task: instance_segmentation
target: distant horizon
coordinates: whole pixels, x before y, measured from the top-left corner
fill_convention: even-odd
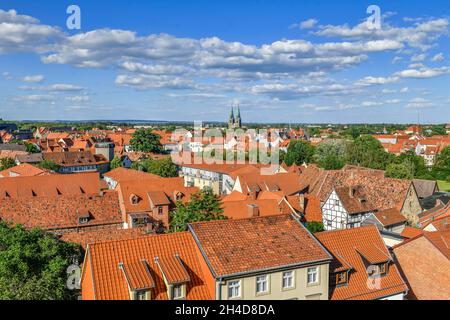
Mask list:
[[[4,122],[41,123],[115,123],[120,123],[137,125],[142,124],[193,124],[194,121],[161,120],[144,120],[122,119],[118,120],[110,119],[99,119],[77,120],[37,120],[28,119],[20,120],[13,120],[3,119]],[[289,125],[293,126],[300,125],[306,126],[311,125],[383,125],[413,125],[428,126],[445,125],[449,124],[448,122],[438,123],[399,123],[377,122],[369,123],[365,122],[343,123],[321,122],[306,122],[302,123],[276,122],[247,122],[243,121],[243,126],[256,124],[261,125],[268,124],[266,125],[277,124]],[[228,122],[222,121],[201,121],[205,124],[220,124],[226,126]]]

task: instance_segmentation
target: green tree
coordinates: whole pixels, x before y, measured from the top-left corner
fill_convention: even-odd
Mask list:
[[[112,170],[123,166],[123,164],[120,158],[116,156],[112,159],[112,160],[110,164],[110,169]]]
[[[432,175],[438,180],[442,180],[449,181],[450,183],[450,146],[447,146],[442,150],[440,154],[437,155],[435,163],[433,167],[432,168]]]
[[[43,160],[38,164],[38,168],[39,167],[43,169],[54,171],[59,171],[60,167],[59,165],[54,162],[50,160]]]
[[[385,172],[385,176],[389,178],[406,179],[413,179],[414,177],[414,169],[410,164],[406,163],[402,163],[398,164],[394,163],[388,164]]]
[[[186,231],[189,223],[195,222],[217,220],[222,220],[226,219],[223,212],[219,198],[215,196],[210,188],[206,188],[191,197],[190,201],[185,204],[178,202],[175,210],[171,214],[171,218],[170,222],[171,232],[177,232]]]
[[[325,231],[325,230],[324,226],[322,222],[312,221],[311,222],[307,222],[305,225],[309,232],[314,233],[312,234],[319,232]]]
[[[16,166],[15,160],[11,158],[8,157],[0,159],[0,170],[5,170],[13,167]]]
[[[403,164],[412,168],[413,174],[415,178],[429,178],[430,174],[430,173],[425,164],[425,161],[423,157],[416,155],[414,151],[413,150],[409,150],[394,159],[393,163],[399,164]]]
[[[30,153],[39,153],[41,152],[39,148],[34,144],[26,142],[24,142],[25,148],[26,146],[26,151]]]
[[[304,163],[309,163],[312,161],[314,153],[314,147],[307,142],[300,140],[295,140],[290,142],[287,152],[284,158],[284,162],[289,166],[293,165],[291,164],[301,165]]]
[[[395,156],[386,152],[381,144],[378,140],[373,137],[369,135],[365,135],[358,138],[352,143],[348,146],[347,159],[347,163],[354,165],[375,169],[380,169],[384,170],[389,163],[391,163]]]
[[[314,161],[321,167],[327,170],[336,170],[340,169],[344,167],[347,155],[347,143],[342,140],[331,140],[319,144],[315,149],[315,153],[313,157]]]
[[[161,137],[159,135],[152,132],[152,129],[138,129],[132,136],[130,143],[132,150],[135,151],[146,152],[161,153],[164,151],[160,142]]]
[[[148,159],[141,162],[144,171],[150,173],[158,175],[162,177],[177,177],[178,175],[178,171],[177,167],[172,161],[169,157],[164,159],[158,160]]]
[[[0,221],[0,300],[64,300],[75,299],[79,292],[68,290],[66,283],[68,278],[67,269],[73,262],[81,259],[79,246],[63,242],[55,236],[36,229],[28,231],[21,226],[12,226]]]

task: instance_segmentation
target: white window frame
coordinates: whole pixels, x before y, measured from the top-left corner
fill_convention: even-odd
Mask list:
[[[259,275],[261,276],[256,276],[255,281],[256,289],[256,293],[257,295],[264,294],[269,292],[269,276],[267,275]],[[259,286],[263,286],[262,287],[261,289],[265,289],[264,290],[258,290],[260,289]],[[265,288],[264,287],[265,285]]]
[[[231,299],[236,299],[241,297],[241,280],[232,280],[227,283],[227,288],[228,298]],[[237,290],[237,294],[233,294],[235,293],[235,290]]]
[[[287,271],[282,273],[282,289],[285,290],[291,289],[295,288],[295,272],[293,271]],[[285,280],[288,280],[286,279],[290,279],[290,285],[288,286],[285,285]]]
[[[310,285],[314,285],[319,283],[319,269],[316,265],[315,267],[308,267],[307,270],[307,284]],[[310,281],[310,275],[315,275],[315,277],[314,281]]]
[[[139,290],[141,291],[136,291],[136,300],[148,300],[147,295],[147,291]]]
[[[173,299],[175,300],[178,299],[182,299],[184,298],[183,289],[183,285],[179,284],[177,285],[173,285],[172,290]]]

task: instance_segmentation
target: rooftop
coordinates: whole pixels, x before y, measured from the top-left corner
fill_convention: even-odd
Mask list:
[[[300,222],[290,215],[283,214],[273,216],[236,220],[225,220],[194,223],[190,225],[190,229],[199,246],[208,260],[212,273],[217,277],[223,277],[243,273],[248,273],[287,266],[300,265],[329,261],[330,256]]]
[[[330,300],[346,300],[350,299],[363,300],[371,300],[408,291],[407,287],[394,264],[390,263],[387,275],[379,278],[380,282],[380,287],[371,289],[367,284],[369,276],[367,272],[365,260],[372,264],[385,263],[383,262],[393,261],[375,225],[356,228],[323,232],[315,234],[316,237],[333,256],[334,259],[330,267],[330,272],[339,272],[345,270],[349,270],[348,284],[346,285],[337,287],[330,284]]]

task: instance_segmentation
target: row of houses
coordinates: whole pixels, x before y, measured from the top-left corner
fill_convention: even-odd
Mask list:
[[[187,177],[165,178],[142,172],[120,168],[105,173],[102,178],[95,172],[62,175],[23,164],[0,174],[0,219],[30,228],[39,227],[60,236],[63,240],[81,244],[86,250],[82,281],[82,295],[84,299],[402,299],[406,297],[424,298],[420,288],[424,283],[413,281],[421,271],[408,269],[409,258],[402,269],[402,256],[396,256],[396,250],[403,250],[417,241],[424,247],[437,236],[428,233],[442,234],[445,240],[450,211],[445,196],[440,196],[435,205],[425,210],[422,205],[429,194],[436,195],[436,189],[413,181],[385,178],[382,171],[348,166],[338,171],[326,171],[315,166],[271,167],[244,165],[221,168],[213,166],[197,168],[207,172],[218,173],[230,181],[227,192],[216,188],[226,220],[190,224],[188,232],[164,235],[170,226],[170,213],[179,201],[186,203],[197,192],[210,184],[186,185]],[[312,235],[303,225],[313,221],[322,222],[328,231]],[[438,260],[443,246],[436,241],[438,250],[434,253]],[[369,282],[377,286],[366,287]]]
[[[450,131],[445,135],[437,135],[429,137],[424,136],[420,127],[416,126],[412,126],[404,131],[395,132],[394,134],[386,134],[374,135],[375,138],[380,141],[386,151],[393,154],[398,155],[412,150],[416,155],[420,156],[424,159],[426,166],[430,167],[434,165],[437,156],[445,147],[450,146]]]

